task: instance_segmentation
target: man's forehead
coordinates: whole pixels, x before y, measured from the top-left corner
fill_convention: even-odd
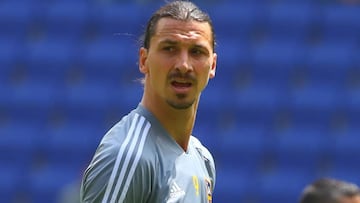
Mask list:
[[[209,23],[205,22],[200,22],[192,20],[188,21],[177,20],[170,18],[163,18],[158,21],[158,22],[155,33],[154,32],[154,37],[170,37],[188,39],[204,39],[209,41],[209,43],[211,42],[212,38],[211,29]]]

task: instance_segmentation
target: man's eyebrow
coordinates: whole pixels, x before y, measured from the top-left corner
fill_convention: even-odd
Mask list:
[[[201,44],[195,44],[193,47],[195,48],[206,49],[206,46],[205,46]]]
[[[159,43],[159,45],[175,45],[179,44],[179,42],[175,40],[169,39],[163,39],[165,40],[161,40]],[[203,49],[207,49],[207,48],[204,44],[200,43],[195,43],[197,44],[194,44],[190,47],[194,48]]]
[[[161,41],[160,40],[159,44],[167,44],[174,45],[178,44],[178,42],[170,39],[165,39]]]

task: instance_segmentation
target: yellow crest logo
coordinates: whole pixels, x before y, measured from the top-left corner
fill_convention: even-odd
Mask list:
[[[208,203],[212,203],[212,184],[210,180],[206,178],[205,179],[206,188],[207,196]]]

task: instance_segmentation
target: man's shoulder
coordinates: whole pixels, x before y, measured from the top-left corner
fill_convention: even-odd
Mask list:
[[[153,145],[149,141],[151,124],[145,118],[145,117],[135,111],[133,111],[126,115],[106,133],[96,151],[92,161],[91,162],[84,175],[83,182],[83,198],[94,199],[94,196],[101,196],[105,194],[106,185],[112,185],[115,183],[117,174],[121,174],[124,181],[131,180],[133,176],[135,181],[140,180],[144,177],[148,177],[152,171],[143,169],[151,168],[148,166],[155,162],[144,161],[144,152]],[[100,194],[99,191],[103,191]]]
[[[141,140],[145,141],[149,134],[151,125],[149,121],[143,116],[135,111],[133,111],[125,116],[110,129],[104,136],[100,144],[112,148],[119,149],[123,145],[128,145],[134,143],[141,144]]]
[[[209,150],[203,145],[201,143],[198,139],[192,136],[190,141],[192,145],[196,150],[197,151],[204,162],[208,174],[212,181],[212,185],[214,185],[215,181],[215,165],[213,157]]]
[[[207,159],[212,161],[213,159],[212,155],[208,149],[202,144],[200,140],[193,136],[191,136],[190,141],[192,145],[200,154],[203,158]]]

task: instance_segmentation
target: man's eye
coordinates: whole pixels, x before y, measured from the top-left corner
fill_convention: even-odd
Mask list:
[[[167,51],[171,51],[170,52],[175,50],[175,48],[171,46],[167,46],[169,47],[164,47],[163,50]]]
[[[203,52],[199,49],[194,49],[190,51],[192,52],[190,53],[197,55],[203,54]]]

